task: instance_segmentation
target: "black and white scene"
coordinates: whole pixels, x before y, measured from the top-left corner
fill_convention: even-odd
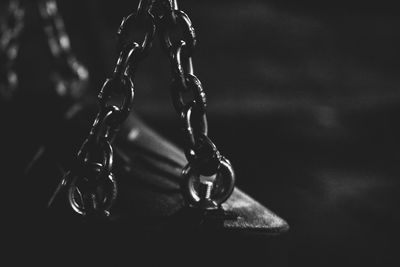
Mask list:
[[[160,266],[371,267],[399,266],[400,181],[400,12],[395,1],[236,0],[0,0],[0,162],[2,207],[1,266]]]

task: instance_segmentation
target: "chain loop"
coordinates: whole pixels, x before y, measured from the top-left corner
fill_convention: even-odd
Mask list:
[[[126,75],[127,69],[133,69],[133,60],[135,57],[136,52],[140,49],[138,43],[131,43],[126,45],[120,53],[114,72],[112,77],[106,80],[98,96],[100,110],[105,110],[114,101],[111,101],[113,95],[118,95],[122,96],[122,102],[120,107],[118,107],[119,114],[119,119],[116,123],[122,123],[126,118],[129,114],[133,102],[134,94],[134,86],[132,80]]]
[[[133,85],[132,81],[128,77],[124,76],[120,79],[115,77],[109,78],[106,80],[100,92],[98,97],[100,110],[105,110],[107,107],[114,106],[118,108],[120,115],[119,122],[122,122],[128,115],[130,111],[134,96]],[[123,93],[120,108],[113,104],[117,99],[112,100],[112,95],[120,95],[118,94]]]
[[[97,116],[92,126],[92,128],[88,136],[93,139],[97,144],[102,137],[107,141],[111,143],[114,138],[117,130],[121,121],[121,116],[122,112],[118,107],[113,105],[114,106],[108,106],[100,111]]]
[[[85,165],[89,162],[95,162],[101,165],[102,174],[106,173],[110,173],[112,171],[113,161],[113,150],[110,140],[109,142],[106,138],[102,138],[97,141],[97,143],[94,137],[90,135],[85,140],[82,145],[77,154],[77,161],[74,167],[78,172],[83,168],[81,167]]]
[[[86,164],[81,170],[80,176],[73,177],[68,191],[68,199],[70,204],[74,211],[81,215],[88,215],[97,216],[101,215],[108,216],[117,196],[118,190],[116,181],[112,173],[110,173],[103,179],[94,180],[93,177],[101,177],[102,169],[102,164],[92,163],[90,164]]]
[[[161,17],[158,24],[160,28],[160,33],[162,37],[161,43],[165,51],[172,53],[173,49],[181,45],[181,41],[184,41],[187,47],[188,55],[192,57],[197,42],[196,37],[195,31],[191,21],[186,13],[180,10],[174,10],[169,14]]]
[[[181,114],[181,118],[183,122],[185,134],[188,136],[190,149],[196,145],[197,136],[202,135],[207,136],[208,132],[208,124],[206,115],[204,112],[200,112],[196,107],[195,102],[193,102],[185,107],[184,110]]]
[[[227,200],[234,190],[235,180],[235,175],[232,166],[228,160],[222,157],[220,162],[221,164],[214,175],[200,177],[197,162],[189,162],[185,167],[182,172],[184,180],[182,185],[184,194],[191,205],[205,209],[217,209],[221,204]]]
[[[147,55],[152,46],[153,41],[156,29],[153,16],[148,12],[141,12],[140,14],[136,14],[132,13],[123,19],[119,28],[118,33],[118,46],[119,50],[123,50],[126,45],[133,43],[139,44],[140,50],[140,57],[142,58]],[[129,35],[133,33],[133,29],[139,26],[145,31],[143,41],[136,41],[134,37]]]
[[[206,107],[206,96],[201,83],[199,79],[194,75],[189,74],[185,74],[186,87],[182,84],[180,84],[178,79],[174,79],[171,84],[171,93],[173,105],[178,114],[182,112],[188,105],[195,105],[197,110],[201,113],[205,113]]]
[[[186,82],[187,77],[186,76],[187,74],[194,75],[193,64],[192,57],[186,53],[186,44],[182,40],[179,46],[173,48],[170,54],[171,69],[173,78],[173,81],[178,87],[187,88],[188,86]]]

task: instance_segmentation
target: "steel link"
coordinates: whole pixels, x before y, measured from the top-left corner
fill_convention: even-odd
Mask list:
[[[191,21],[186,13],[180,10],[173,10],[171,14],[165,15],[159,20],[158,25],[160,29],[161,43],[163,46],[164,50],[170,53],[173,51],[174,47],[177,47],[181,45],[181,41],[185,42],[189,56],[192,56],[197,42],[196,37],[195,31]]]
[[[182,42],[177,46],[173,48],[171,53],[170,54],[171,69],[174,82],[178,82],[178,86],[182,86],[183,88],[187,88],[186,79],[185,74],[189,74],[194,75],[193,64],[192,57],[185,53],[186,47],[186,45],[184,41],[180,41]]]
[[[140,48],[140,57],[142,58],[146,56],[151,48],[155,33],[156,27],[153,16],[148,12],[144,12],[140,14],[141,15],[132,13],[123,19],[119,28],[118,33],[118,49],[121,50],[127,45],[133,43],[139,44]],[[139,28],[144,34],[143,41],[137,41],[135,37],[131,34],[137,31],[133,30]]]
[[[91,130],[89,136],[94,139],[96,143],[102,138],[109,142],[112,142],[115,136],[117,130],[120,124],[121,111],[118,107],[113,105],[114,106],[108,106],[105,108],[100,110],[94,122]]]
[[[189,144],[191,149],[195,147],[197,139],[196,135],[202,135],[207,136],[208,132],[208,126],[207,117],[205,113],[195,109],[197,107],[193,101],[191,105],[187,105],[184,110],[181,114],[181,118],[183,122],[186,133],[190,142]]]
[[[75,172],[80,173],[83,167],[89,163],[95,163],[100,164],[101,172],[103,174],[107,174],[112,171],[113,161],[113,149],[110,141],[105,138],[101,138],[97,141],[89,135],[82,145],[77,155],[77,160],[73,168]],[[97,177],[92,178],[96,179]]]
[[[134,86],[132,80],[126,74],[129,69],[134,69],[132,64],[135,57],[136,52],[141,47],[136,43],[131,43],[126,45],[120,53],[114,72],[111,78],[107,79],[104,84],[98,96],[100,110],[105,110],[112,102],[112,96],[122,96],[121,106],[118,108],[120,116],[117,123],[122,123],[126,118],[129,114],[133,102],[134,94]]]

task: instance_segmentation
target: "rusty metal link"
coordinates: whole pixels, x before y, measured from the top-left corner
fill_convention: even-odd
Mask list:
[[[24,19],[25,17],[25,8],[19,0],[10,0],[5,7],[6,11],[3,18],[0,22],[0,96],[6,99],[10,99],[14,93],[18,85],[18,78],[16,70],[16,61],[19,50],[19,41],[25,25]]]
[[[57,3],[55,0],[38,0],[38,9],[42,20],[44,31],[46,35],[50,51],[54,58],[55,70],[51,76],[52,81],[54,82],[57,93],[61,95],[68,95],[76,98],[82,95],[88,85],[89,73],[85,66],[79,62],[73,53],[72,53],[70,41],[69,37],[65,29],[64,21],[59,13]]]
[[[216,146],[208,136],[208,126],[206,112],[207,101],[205,92],[200,81],[194,72],[192,58],[197,42],[195,31],[191,21],[186,13],[178,9],[176,1],[162,1],[165,13],[156,15],[160,41],[170,60],[172,77],[171,88],[171,94],[173,106],[181,119],[186,140],[186,147],[185,152],[188,162],[182,173],[184,180],[182,186],[183,193],[190,205],[203,209],[218,209],[222,203],[228,199],[234,189],[235,177],[231,163],[221,155]]]

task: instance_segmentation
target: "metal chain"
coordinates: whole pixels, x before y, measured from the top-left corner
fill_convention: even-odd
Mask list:
[[[220,209],[222,203],[226,201],[233,192],[235,181],[235,176],[231,163],[220,153],[215,145],[208,136],[208,128],[206,112],[206,97],[200,81],[194,73],[192,59],[196,43],[196,37],[194,29],[190,20],[186,13],[178,9],[176,1],[170,0],[141,0],[138,7],[137,12],[131,14],[124,18],[118,31],[119,40],[118,45],[119,57],[112,76],[104,84],[98,97],[100,109],[89,134],[78,153],[76,163],[63,179],[60,188],[68,185],[68,196],[71,207],[78,213],[84,215],[109,215],[112,206],[117,196],[117,182],[112,173],[113,161],[113,151],[112,142],[120,126],[129,114],[133,99],[134,93],[132,78],[135,72],[137,62],[145,57],[152,45],[157,26],[158,31],[161,42],[170,59],[172,72],[171,93],[174,106],[182,121],[186,140],[186,156],[189,162],[183,169],[182,173],[183,177],[182,190],[189,205],[206,210]],[[113,94],[122,97],[121,105],[114,105],[112,99]],[[138,33],[142,35],[139,43],[137,39]]]
[[[14,93],[18,85],[18,78],[16,70],[16,61],[19,50],[19,43],[22,31],[24,27],[25,8],[21,4],[20,0],[11,0],[6,7],[6,13],[2,21],[0,21],[0,63],[1,61],[0,70],[0,95],[6,99],[10,99]]]
[[[182,187],[184,194],[190,205],[204,209],[218,209],[222,203],[226,201],[233,192],[235,181],[235,175],[231,163],[225,157],[221,155],[216,146],[208,136],[208,128],[206,112],[206,96],[200,81],[194,73],[192,57],[197,43],[195,31],[191,21],[187,14],[178,8],[176,1],[164,0],[158,7],[157,24],[159,31],[160,41],[169,58],[172,72],[171,93],[173,105],[181,120],[184,129],[186,141],[186,156],[189,162],[184,168],[182,174],[184,179]]]
[[[129,115],[134,96],[134,88],[132,79],[138,62],[143,59],[152,45],[155,32],[155,26],[153,18],[148,9],[144,9],[139,6],[138,11],[124,18],[118,31],[118,44],[119,56],[113,74],[105,82],[98,96],[99,106],[99,111],[88,136],[78,152],[75,164],[63,179],[55,195],[58,194],[60,188],[68,186],[67,194],[70,204],[74,211],[82,215],[95,216],[108,216],[117,196],[118,191],[117,182],[112,173],[113,161],[113,151],[112,142],[120,126]],[[134,37],[136,29],[145,33],[141,42]]]
[[[64,21],[59,13],[57,3],[55,0],[40,0],[38,3],[38,8],[43,24],[43,28],[46,35],[50,51],[55,60],[55,66],[54,71],[51,76],[51,80],[55,84],[55,88],[58,94],[62,96],[68,95],[74,98],[80,97],[84,92],[88,82],[89,73],[85,66],[79,62],[72,52],[69,37],[65,29]]]

